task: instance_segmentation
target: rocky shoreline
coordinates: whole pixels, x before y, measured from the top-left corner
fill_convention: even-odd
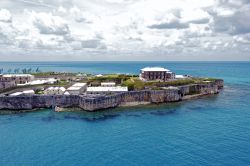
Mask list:
[[[34,111],[38,109],[45,108],[52,108],[58,111],[65,110],[62,108],[79,108],[88,111],[94,111],[122,106],[133,106],[154,103],[152,104],[164,103],[177,102],[193,98],[198,98],[201,96],[219,93],[223,86],[223,80],[216,80],[218,81],[208,83],[200,84],[194,84],[176,87],[174,88],[168,88],[164,90],[151,90],[131,91],[125,92],[106,95],[93,95],[89,94],[85,95],[68,95],[70,96],[60,95],[53,96],[45,95],[17,96],[0,96],[0,110],[6,110],[19,112],[30,111]]]

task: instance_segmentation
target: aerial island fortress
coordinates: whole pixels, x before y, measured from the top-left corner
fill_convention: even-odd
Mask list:
[[[46,72],[36,72],[28,74],[0,74],[0,110],[16,111],[19,112],[44,108],[52,108],[56,111],[62,111],[66,108],[80,108],[87,111],[92,111],[121,106],[131,106],[143,104],[158,103],[164,103],[175,102],[183,100],[211,94],[217,94],[223,87],[223,80],[212,78],[204,78],[187,75],[178,75],[167,69],[160,67],[146,67],[141,69],[139,75],[121,74],[101,74],[95,75],[80,73]]]

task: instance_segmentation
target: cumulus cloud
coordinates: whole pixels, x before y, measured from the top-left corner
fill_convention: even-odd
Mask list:
[[[203,10],[204,9],[196,9],[192,10],[185,10],[181,11],[181,17],[184,22],[186,22],[196,24],[204,24],[209,23],[210,19],[212,19],[208,12]]]
[[[232,0],[230,1],[227,0],[225,1],[220,0],[214,8],[212,12],[211,12],[213,16],[214,21],[212,25],[215,31],[218,32],[234,34],[240,34],[249,33],[250,31],[250,25],[249,21],[245,21],[250,19],[250,2],[245,0],[239,1]]]
[[[70,9],[70,13],[72,14],[75,19],[76,22],[82,22],[86,21],[86,20],[83,15],[83,14],[79,8],[75,6]]]
[[[131,55],[134,59],[135,55],[148,55],[153,56],[157,54],[162,57],[167,56],[172,56],[173,58],[177,56],[206,55],[216,55],[221,54],[227,56],[229,54],[238,53],[249,56],[250,40],[250,23],[246,20],[250,20],[250,4],[249,0],[208,0],[204,1],[196,0],[187,0],[189,1],[177,0],[173,1],[167,0],[111,0],[97,1],[86,0],[82,1],[72,0],[43,0],[38,2],[34,0],[27,1],[10,1],[7,3],[0,2],[0,6],[5,9],[0,9],[0,48],[8,47],[9,49],[13,48],[22,53],[46,52],[51,55],[55,52],[63,55],[72,53],[72,56],[77,55],[84,59],[86,55],[94,55],[106,53],[106,55],[115,53],[119,60],[119,55]]]
[[[171,13],[169,14],[165,15],[167,16],[161,16],[164,18],[161,18],[155,21],[156,23],[153,24],[149,26],[149,28],[160,29],[181,29],[188,28],[189,26],[189,24],[185,22],[182,22],[182,20],[173,14]]]
[[[85,40],[81,42],[82,48],[93,48],[91,49],[96,48],[101,49],[105,49],[106,47],[100,40],[96,39],[92,39],[88,40]]]
[[[8,22],[8,23],[12,22],[12,16],[10,12],[8,10],[4,9],[0,9],[0,22]]]
[[[34,26],[39,30],[41,34],[47,34],[62,35],[69,34],[70,32],[69,27],[66,21],[62,18],[58,16],[54,16],[50,13],[40,13],[32,12],[32,21]]]

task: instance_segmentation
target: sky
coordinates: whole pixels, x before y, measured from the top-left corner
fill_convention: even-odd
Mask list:
[[[250,61],[250,0],[135,0],[0,0],[0,61],[113,61],[205,61]]]

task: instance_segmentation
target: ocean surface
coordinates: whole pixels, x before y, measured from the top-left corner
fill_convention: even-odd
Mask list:
[[[105,73],[130,73],[138,74],[140,68],[148,66],[161,66],[170,69],[178,74],[188,74],[198,76],[221,78],[225,80],[224,90],[218,95],[205,97],[195,100],[191,100],[177,103],[110,109],[101,112],[89,113],[81,111],[56,113],[48,109],[33,112],[7,115],[0,115],[0,166],[7,166],[15,165],[22,166],[34,165],[38,166],[47,165],[59,166],[80,165],[95,165],[122,166],[126,165],[137,166],[167,165],[184,166],[219,166],[223,165],[232,166],[250,166],[250,62],[131,62],[13,62],[0,62],[0,67],[5,70],[17,68],[38,68],[43,71],[83,72],[96,74]]]

